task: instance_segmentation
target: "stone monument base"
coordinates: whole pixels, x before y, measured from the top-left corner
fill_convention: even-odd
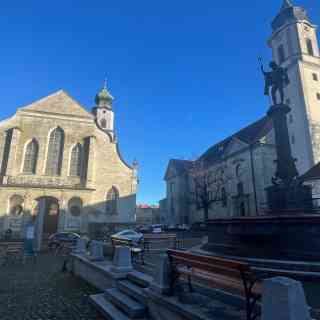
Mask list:
[[[303,215],[300,210],[299,215],[287,215],[233,218],[225,219],[212,219],[207,222],[208,228],[208,243],[204,247],[205,250],[224,255],[252,258],[288,260],[313,261],[320,261],[320,215]]]
[[[280,214],[289,210],[290,210],[290,214],[295,211],[301,214],[301,210],[311,210],[313,205],[312,200],[312,190],[311,186],[303,185],[292,186],[280,185],[274,185],[266,188],[268,203],[269,208],[271,213],[276,212]]]

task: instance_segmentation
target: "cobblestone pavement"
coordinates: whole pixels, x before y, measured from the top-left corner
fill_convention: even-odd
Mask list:
[[[88,302],[88,295],[96,293],[96,289],[80,279],[73,276],[69,273],[64,273],[60,271],[63,263],[63,257],[58,257],[46,254],[38,257],[35,264],[30,261],[23,265],[19,263],[4,266],[0,266],[0,320],[51,320],[101,320],[103,319]]]

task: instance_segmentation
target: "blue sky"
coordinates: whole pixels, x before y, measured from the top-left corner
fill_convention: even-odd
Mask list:
[[[191,159],[204,152],[208,147],[263,115],[268,107],[268,100],[263,95],[263,80],[258,69],[257,56],[262,55],[267,60],[271,57],[265,41],[271,33],[270,22],[279,10],[282,0],[220,1],[205,0],[197,1],[166,0],[158,1],[90,0],[65,1],[57,0],[52,2],[31,0],[27,2],[1,1],[0,36],[1,42],[0,77],[1,99],[0,118],[5,118],[14,113],[17,108],[63,88],[90,110],[93,105],[94,95],[102,85],[104,77],[108,77],[108,86],[115,99],[114,106],[120,149],[125,159],[130,163],[136,157],[140,164],[140,186],[138,202],[155,203],[165,195],[163,177],[169,158]],[[320,23],[320,4],[318,0],[294,0],[296,4],[303,5],[308,11],[314,24]]]

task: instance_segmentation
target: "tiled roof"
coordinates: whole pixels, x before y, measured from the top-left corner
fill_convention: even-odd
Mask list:
[[[193,161],[188,160],[172,159],[170,161],[173,166],[179,171],[183,171],[188,170],[191,166],[193,162]]]
[[[225,150],[234,137],[248,144],[252,144],[254,143],[266,135],[272,128],[272,123],[270,119],[266,116],[244,128],[239,131],[233,135],[216,144],[208,149],[200,158],[201,159],[207,162],[213,162],[221,158]]]
[[[305,181],[312,180],[320,180],[320,162],[317,164],[299,178]]]
[[[146,209],[156,209],[160,207],[157,205],[141,204],[137,204],[137,208]]]
[[[193,161],[189,160],[174,159],[170,159],[169,163],[167,167],[164,179],[166,180],[168,177],[169,172],[169,168],[173,167],[175,171],[178,175],[181,175],[185,173],[192,165]]]

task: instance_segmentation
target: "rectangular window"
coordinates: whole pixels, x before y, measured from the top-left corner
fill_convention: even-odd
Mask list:
[[[283,45],[280,45],[277,50],[278,52],[278,54],[279,64],[283,63],[285,60],[285,53]]]
[[[320,100],[320,93],[317,93],[317,99]]]
[[[314,73],[312,74],[313,78],[314,81],[318,81],[318,74]]]
[[[306,45],[308,54],[312,56],[314,56],[314,53],[312,41],[311,39],[307,38],[306,41]]]
[[[289,123],[293,123],[293,118],[292,114],[289,114]]]

